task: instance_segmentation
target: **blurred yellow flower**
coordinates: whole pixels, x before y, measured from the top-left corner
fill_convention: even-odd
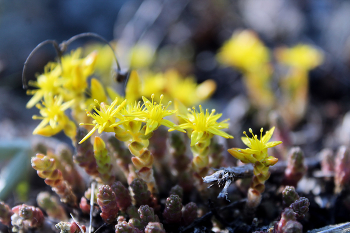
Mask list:
[[[149,97],[153,94],[160,96],[162,94],[164,94],[164,101],[170,101],[176,99],[180,100],[185,106],[192,106],[211,97],[211,95],[215,92],[216,88],[216,83],[212,80],[207,80],[200,84],[197,83],[194,77],[183,77],[175,70],[171,69],[163,73],[158,73],[154,74],[150,72],[145,75],[142,80],[142,88],[141,92],[143,96]]]
[[[312,46],[304,44],[299,44],[291,48],[278,48],[275,53],[278,61],[283,64],[293,67],[305,70],[310,70],[316,67],[322,63],[323,61],[323,53],[318,49]]]
[[[34,115],[32,119],[38,119],[42,120],[40,124],[34,129],[33,134],[37,134],[45,136],[51,136],[56,134],[62,130],[64,130],[67,136],[72,137],[75,135],[76,128],[74,123],[65,114],[65,110],[72,106],[74,100],[68,101],[70,102],[63,103],[63,99],[62,95],[53,97],[52,94],[46,94],[41,104],[37,104],[36,106],[40,111],[40,116]]]
[[[300,120],[304,115],[306,110],[308,99],[308,71],[323,63],[323,53],[318,49],[309,45],[303,44],[299,44],[291,48],[278,48],[275,52],[277,59],[280,63],[289,67],[288,71],[281,80],[280,84],[282,96],[282,103],[279,107],[284,118],[292,126]]]
[[[171,99],[177,99],[181,101],[185,106],[192,106],[196,104],[209,98],[213,94],[216,89],[216,83],[212,80],[207,80],[200,84],[197,83],[194,77],[188,77],[184,78],[180,76],[178,72],[174,70],[169,70],[164,74],[166,87],[165,88]]]
[[[235,67],[243,71],[247,71],[252,70],[270,61],[270,57],[268,48],[261,42],[256,34],[252,31],[248,30],[238,32],[234,33],[230,39],[224,43],[219,52],[217,56],[218,60],[223,64]]]
[[[33,95],[33,96],[27,104],[26,106],[27,108],[31,108],[32,107],[42,99],[44,95],[46,95],[50,93],[54,95],[59,94],[61,89],[61,84],[62,84],[60,80],[61,70],[62,72],[60,65],[57,63],[53,63],[51,62],[46,65],[44,69],[44,73],[42,74],[37,77],[37,81],[29,81],[29,85],[37,88],[39,89],[32,90],[28,90],[27,93]]]
[[[87,79],[94,71],[94,67],[97,55],[97,52],[94,51],[84,58],[79,58],[81,57],[82,49],[80,48],[71,53],[70,55],[63,56],[61,60],[62,66],[62,70],[63,86],[67,91],[65,94],[69,96],[64,96],[68,99],[71,99],[79,95],[83,94],[88,86]]]

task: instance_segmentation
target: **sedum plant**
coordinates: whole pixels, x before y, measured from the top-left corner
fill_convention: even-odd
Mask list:
[[[59,204],[53,194],[39,193],[37,200],[38,204],[45,212],[45,216],[39,208],[23,205],[11,209],[2,203],[1,221],[8,225],[11,217],[13,226],[18,230],[30,228],[46,231],[43,227],[46,222],[46,214],[57,223],[56,228],[62,232],[85,232],[89,224],[89,232],[98,225],[107,229],[101,231],[146,233],[163,232],[189,232],[199,221],[205,221],[213,216],[220,222],[220,211],[209,202],[208,214],[203,213],[205,207],[190,201],[198,197],[210,197],[203,187],[202,177],[207,175],[211,165],[217,168],[222,164],[221,152],[224,147],[215,140],[216,135],[228,140],[234,137],[224,131],[229,128],[229,119],[219,120],[223,114],[194,105],[210,97],[217,86],[211,79],[198,85],[192,78],[184,80],[177,71],[168,71],[142,80],[136,71],[129,72],[124,96],[120,95],[110,86],[106,87],[94,74],[98,53],[94,51],[82,57],[82,50],[78,49],[67,55],[60,56],[60,61],[49,63],[42,74],[29,84],[37,89],[27,91],[34,96],[27,104],[28,109],[36,105],[41,114],[32,118],[42,120],[32,133],[50,137],[62,131],[72,140],[75,152],[68,152],[61,158],[48,150],[31,158],[32,166],[67,206]],[[250,94],[257,90],[257,95],[263,93],[260,101],[271,100],[271,90],[257,86],[268,86],[271,76],[269,51],[253,32],[246,31],[239,35],[235,35],[219,54],[221,60],[242,70],[247,77],[247,85],[252,85]],[[246,205],[251,213],[259,204],[270,174],[269,167],[277,163],[278,159],[268,154],[268,149],[282,143],[281,141],[269,142],[274,131],[274,127],[264,134],[261,128],[260,140],[250,128],[251,138],[244,132],[245,136],[242,140],[249,148],[245,149],[233,148],[227,151],[242,162],[252,164],[253,181],[250,186]],[[304,217],[307,212],[309,204],[308,199],[298,196],[292,188],[285,192],[287,208],[283,213],[277,229],[289,229],[299,225],[296,220]],[[151,138],[160,127],[168,128],[171,134],[163,134],[165,153],[161,158],[153,155]],[[235,177],[234,168],[231,173],[221,173],[219,185],[225,184],[225,196],[232,180],[244,177],[239,175]],[[160,80],[158,76],[165,76],[166,83],[161,83],[164,88],[158,88],[155,84]],[[296,171],[296,166],[302,162],[299,157],[293,160],[295,166],[290,167],[290,171]],[[240,47],[245,39],[252,42],[251,47]],[[241,49],[241,54],[230,54],[229,48]],[[200,181],[195,184],[199,193],[192,193],[193,180]],[[264,77],[258,84],[254,83],[254,78],[260,75]],[[69,212],[77,216],[77,222],[71,214],[73,221],[68,219]],[[92,182],[90,189],[83,190],[87,182]],[[187,95],[180,94],[181,90],[187,90]],[[82,168],[75,170],[74,162]],[[75,179],[71,179],[75,174],[80,176]],[[90,223],[86,220],[90,214]],[[77,197],[81,198],[78,206]]]
[[[223,114],[216,114],[215,108],[209,113],[208,109],[204,110],[200,104],[198,112],[194,107],[192,109],[188,109],[188,113],[186,115],[180,114],[177,116],[184,122],[178,126],[183,129],[186,129],[191,140],[191,148],[193,155],[192,165],[193,169],[198,175],[202,177],[206,175],[209,168],[209,156],[211,140],[215,134],[231,140],[234,137],[221,130],[226,128],[230,125],[226,122],[230,119],[227,119],[221,122],[216,122]]]
[[[247,132],[242,132],[247,136],[242,138],[242,140],[245,145],[250,147],[246,149],[234,148],[229,149],[228,152],[243,163],[252,163],[254,167],[254,173],[253,180],[248,191],[248,196],[247,205],[246,205],[248,209],[254,209],[260,204],[261,200],[261,195],[265,189],[265,183],[270,177],[269,167],[272,166],[278,162],[277,158],[268,155],[268,148],[276,146],[282,143],[281,141],[277,141],[269,142],[272,136],[274,131],[274,127],[273,127],[262,136],[263,130],[261,127],[260,134],[260,141],[257,135],[254,135],[252,129],[248,129],[252,136],[250,139],[246,133]]]

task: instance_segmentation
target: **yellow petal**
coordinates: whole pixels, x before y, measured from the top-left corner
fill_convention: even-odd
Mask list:
[[[197,140],[199,132],[195,131],[194,130],[191,134],[191,146],[193,146],[199,141]]]
[[[106,87],[107,93],[109,97],[111,100],[115,100],[117,98],[120,100],[125,99],[121,97],[115,90],[110,87]]]
[[[86,140],[96,131],[98,127],[96,126],[78,143],[80,144],[84,142]]]
[[[241,139],[246,146],[251,147],[251,143],[249,139],[246,137],[241,137]]]
[[[138,100],[141,96],[140,92],[141,86],[140,80],[136,71],[132,71],[130,74],[127,85],[126,84],[125,97],[130,103],[133,103]]]
[[[185,130],[184,130],[172,122],[168,120],[164,119],[162,119],[160,123],[161,124],[175,130],[177,130],[181,132],[185,132]]]
[[[176,99],[174,101],[174,106],[177,111],[177,114],[181,115],[185,115],[183,116],[187,115],[188,111],[186,107],[180,100]]]
[[[62,130],[62,127],[60,127],[52,128],[52,127],[48,125],[48,126],[33,131],[33,134],[41,135],[43,136],[50,137],[56,134]]]
[[[49,120],[50,119],[46,118],[42,120],[39,124],[34,130],[35,131],[37,131],[41,129],[46,126],[49,122]]]
[[[234,137],[226,133],[225,132],[212,127],[211,129],[210,127],[207,131],[216,135],[218,135],[225,138],[231,138],[231,139]]]
[[[275,127],[273,127],[268,131],[267,131],[261,140],[263,144],[266,144],[271,138],[273,134]]]
[[[145,135],[147,135],[155,130],[158,126],[158,122],[153,120],[148,120],[146,126],[147,126],[146,129]]]
[[[39,90],[40,91],[35,92],[35,93],[31,99],[29,101],[26,106],[26,108],[31,108],[42,99],[43,95],[43,92]]]
[[[244,152],[242,149],[238,148],[230,148],[232,149],[228,149],[228,151],[231,155],[244,163],[249,163],[250,161],[246,158],[250,155],[245,153]]]
[[[74,122],[69,120],[65,125],[63,129],[65,134],[70,138],[72,139],[75,138],[77,130],[76,126]]]
[[[100,102],[105,102],[107,101],[107,97],[104,89],[102,85],[97,79],[93,78],[91,80],[91,97],[92,99],[96,99]]]
[[[278,145],[282,143],[282,141],[272,141],[274,142],[270,142],[266,144],[265,143],[265,148],[270,148]]]

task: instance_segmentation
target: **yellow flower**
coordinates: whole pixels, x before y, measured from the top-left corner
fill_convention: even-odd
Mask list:
[[[95,127],[78,143],[80,144],[86,140],[98,129],[98,133],[107,132],[114,132],[114,128],[118,126],[121,122],[116,122],[117,118],[121,118],[122,117],[120,113],[119,113],[126,103],[126,99],[116,108],[115,108],[117,104],[118,100],[117,97],[111,104],[110,106],[109,106],[102,102],[100,105],[100,109],[99,111],[96,107],[92,108],[94,109],[96,113],[91,113],[88,111],[86,111],[88,116],[92,117],[94,119],[92,123],[93,124],[85,123],[80,123],[80,125],[92,125]],[[98,100],[94,101],[98,104]]]
[[[178,72],[174,70],[168,70],[164,75],[165,87],[167,92],[171,97],[171,99],[177,99],[181,101],[184,105],[188,106],[192,106],[196,104],[209,98],[214,92],[216,88],[216,83],[212,80],[207,80],[198,85],[194,77],[188,77],[184,78],[180,76]]]
[[[218,59],[221,63],[239,68],[242,71],[246,71],[254,69],[260,66],[269,62],[270,58],[269,51],[254,32],[249,30],[245,30],[240,32],[234,33],[230,39],[224,43],[220,50],[219,54],[217,55]]]
[[[62,77],[64,81],[63,86],[66,89],[71,93],[67,93],[67,95],[74,95],[66,98],[73,98],[77,95],[82,94],[88,86],[87,79],[93,72],[96,59],[97,55],[97,52],[93,52],[84,58],[80,58],[82,50],[78,48],[69,55],[64,56],[61,60],[63,72],[62,70]]]
[[[29,85],[39,88],[35,90],[29,90],[28,89],[27,94],[32,94],[33,96],[27,104],[26,106],[27,108],[31,108],[42,99],[44,95],[46,95],[50,93],[54,95],[58,94],[60,89],[61,83],[60,78],[61,72],[61,68],[59,64],[57,63],[49,63],[45,66],[44,71],[44,73],[38,76],[37,81],[29,81]]]
[[[263,130],[261,127],[260,133],[261,133],[259,141],[257,135],[254,135],[252,130],[250,127],[249,131],[252,135],[252,139],[248,137],[245,131],[243,133],[247,136],[241,138],[244,144],[250,147],[246,149],[234,148],[229,149],[228,152],[236,158],[240,160],[244,163],[254,163],[258,161],[268,167],[273,165],[277,163],[278,159],[272,156],[268,156],[268,148],[276,146],[282,143],[281,141],[268,142],[271,138],[274,131],[275,127],[273,127],[262,136]]]
[[[187,106],[192,106],[197,103],[207,99],[213,94],[216,88],[216,83],[212,80],[207,80],[200,84],[197,83],[194,77],[183,77],[175,70],[171,69],[163,73],[156,73],[156,74],[149,72],[143,77],[142,81],[142,88],[141,92],[143,96],[149,97],[151,94],[155,94],[155,96],[160,96],[163,92],[164,96],[164,101],[168,101],[172,100],[177,99]]]
[[[35,105],[40,111],[41,116],[34,115],[32,119],[38,119],[42,120],[40,124],[34,129],[33,134],[37,134],[45,136],[51,136],[58,133],[62,130],[65,130],[66,135],[72,137],[75,133],[75,124],[66,116],[64,112],[73,104],[74,100],[68,101],[70,102],[63,103],[63,96],[56,96],[54,97],[50,94],[44,96],[44,101],[40,104]]]
[[[158,105],[157,103],[153,101],[155,95],[151,95],[152,101],[152,102],[147,99],[146,97],[142,96],[144,103],[143,107],[141,111],[135,111],[128,115],[126,116],[132,117],[131,119],[138,121],[145,122],[146,124],[146,128],[145,135],[147,135],[155,130],[161,125],[167,126],[168,127],[172,129],[184,132],[186,132],[180,128],[172,122],[163,118],[167,116],[171,115],[177,111],[175,110],[167,110],[168,106],[172,103],[170,101],[167,106],[163,106],[162,102],[163,96],[162,94],[160,97],[160,102]]]
[[[321,64],[323,61],[323,55],[321,51],[309,45],[303,44],[299,44],[291,48],[280,48],[276,50],[276,54],[278,61],[286,65],[305,70],[310,70]]]
[[[230,125],[226,122],[230,119],[227,119],[221,122],[216,122],[223,114],[215,114],[214,108],[209,115],[208,109],[204,112],[200,104],[200,110],[198,113],[193,106],[193,110],[188,109],[189,113],[185,116],[180,114],[179,117],[183,119],[186,123],[179,125],[180,128],[185,129],[190,129],[191,137],[191,147],[200,141],[212,138],[213,134],[221,136],[225,138],[232,138],[234,137],[221,130],[227,128]]]
[[[142,142],[145,145],[149,143],[144,140],[147,140],[152,137],[152,134],[145,135],[146,127],[147,126],[142,126],[142,121],[137,121],[132,117],[130,117],[133,113],[142,111],[141,101],[132,104],[128,102],[127,103],[120,113],[124,116],[121,119],[121,124],[117,127],[115,129],[115,136],[118,140],[126,142],[127,141],[133,142],[134,141]]]

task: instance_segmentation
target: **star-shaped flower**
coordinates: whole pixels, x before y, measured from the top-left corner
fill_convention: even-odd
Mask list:
[[[187,123],[180,124],[179,127],[183,129],[188,129],[191,134],[191,147],[197,143],[202,140],[209,139],[214,135],[218,135],[227,138],[232,138],[234,137],[221,130],[227,128],[230,125],[226,122],[230,119],[227,119],[221,122],[216,122],[223,114],[215,114],[214,108],[209,115],[208,109],[204,112],[200,104],[200,110],[198,113],[193,106],[193,110],[189,109],[188,110],[190,113],[187,114],[187,116],[183,115],[177,115]]]
[[[125,100],[116,108],[115,108],[118,102],[118,101],[117,97],[111,104],[110,106],[109,106],[102,102],[100,105],[100,109],[99,111],[96,107],[92,108],[94,109],[96,113],[92,113],[88,111],[86,111],[88,116],[92,117],[94,119],[92,123],[93,124],[85,123],[80,123],[80,125],[92,125],[95,127],[78,143],[80,144],[90,137],[98,128],[98,133],[107,132],[114,132],[114,128],[118,126],[122,121],[116,122],[117,118],[122,118],[122,115],[119,113],[121,109],[125,106],[126,102],[126,100]],[[94,101],[98,104],[97,100]]]
[[[64,129],[66,133],[71,130],[67,128],[75,128],[75,124],[65,115],[65,110],[72,106],[74,100],[67,102],[63,103],[63,96],[53,96],[50,94],[46,94],[41,104],[36,104],[36,106],[40,111],[40,116],[33,115],[33,119],[38,119],[42,120],[40,124],[34,129],[33,134],[37,134],[45,136],[51,136],[59,132]],[[71,134],[75,134],[70,132],[68,136],[71,136]]]
[[[271,166],[277,163],[278,159],[272,156],[268,156],[268,148],[276,146],[282,143],[281,141],[268,142],[271,138],[274,131],[275,127],[273,127],[262,136],[263,129],[260,130],[261,136],[259,141],[257,135],[254,135],[252,130],[250,127],[249,131],[252,135],[252,139],[248,137],[245,131],[243,133],[247,136],[241,138],[244,144],[250,147],[246,149],[234,148],[229,149],[228,152],[236,158],[240,160],[244,163],[254,163],[258,161],[262,163],[266,166]]]
[[[168,127],[174,130],[179,130],[177,131],[185,132],[185,131],[171,121],[164,119],[164,117],[174,114],[177,110],[169,110],[167,109],[171,103],[171,102],[166,106],[165,107],[162,103],[163,95],[160,96],[160,102],[159,104],[153,101],[154,97],[154,94],[152,94],[152,102],[145,97],[143,96],[142,98],[144,102],[143,108],[139,111],[135,111],[127,115],[132,120],[141,121],[146,123],[146,128],[145,135],[147,135],[155,130],[161,125],[167,126]]]

